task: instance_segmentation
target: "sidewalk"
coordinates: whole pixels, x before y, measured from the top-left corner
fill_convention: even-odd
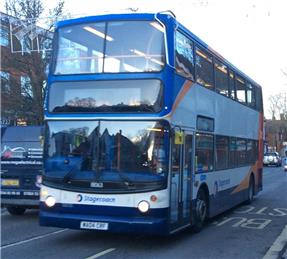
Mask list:
[[[287,225],[286,225],[281,233],[277,238],[273,244],[267,252],[263,258],[264,259],[287,259]]]

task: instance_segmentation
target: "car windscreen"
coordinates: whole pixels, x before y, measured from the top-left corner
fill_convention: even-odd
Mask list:
[[[41,142],[41,127],[7,127],[5,130],[1,139],[1,164],[5,164],[5,161],[14,160],[41,160],[43,156],[43,150]]]

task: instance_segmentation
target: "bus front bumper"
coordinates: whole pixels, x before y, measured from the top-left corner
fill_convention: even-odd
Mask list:
[[[76,214],[60,213],[40,210],[40,215],[39,220],[41,226],[47,226],[64,228],[75,229],[81,229],[81,222],[92,222],[107,223],[108,228],[105,230],[90,229],[92,230],[101,231],[105,231],[117,233],[131,233],[146,234],[167,235],[169,232],[168,218],[154,218],[150,217],[144,218],[135,218],[107,216]],[[85,228],[84,230],[90,230]]]

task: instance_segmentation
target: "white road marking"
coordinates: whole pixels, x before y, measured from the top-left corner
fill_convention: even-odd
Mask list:
[[[99,257],[111,252],[115,250],[115,248],[111,248],[107,249],[103,251],[92,256],[85,258],[88,259],[92,259],[99,258]]]
[[[52,235],[58,234],[63,232],[68,230],[66,229],[62,229],[64,230],[61,230],[50,233],[38,236],[25,240],[10,244],[2,246],[0,249],[0,250],[2,249],[9,248],[15,246],[24,244],[29,242],[32,241],[40,239],[51,236]]]
[[[281,252],[282,254],[283,252],[284,247],[287,245],[287,224],[281,233],[277,238],[273,244],[262,259],[275,259],[279,258]]]

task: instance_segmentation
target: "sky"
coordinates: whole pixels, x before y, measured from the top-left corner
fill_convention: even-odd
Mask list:
[[[268,99],[270,95],[273,95],[284,91],[287,92],[287,78],[281,71],[287,72],[287,17],[286,13],[287,7],[287,0],[81,0],[65,0],[65,10],[74,17],[103,14],[107,12],[111,13],[128,12],[128,8],[138,8],[138,12],[155,12],[169,10],[174,12],[179,22],[181,23],[234,65],[262,86],[265,110],[265,117],[270,118]],[[44,6],[48,9],[56,5],[57,0],[43,0]]]

